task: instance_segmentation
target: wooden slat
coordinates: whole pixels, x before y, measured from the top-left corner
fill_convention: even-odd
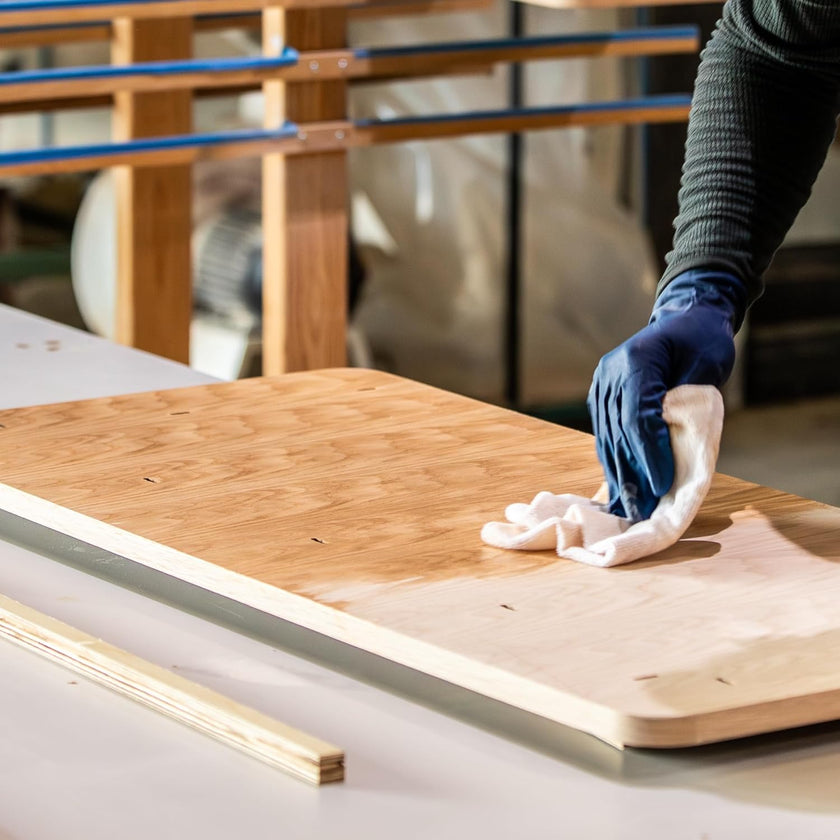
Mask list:
[[[607,108],[592,109],[586,106],[566,110],[552,109],[525,111],[518,113],[494,113],[484,116],[469,114],[447,118],[410,118],[402,120],[385,120],[360,123],[355,126],[351,142],[355,145],[364,146],[384,143],[439,139],[469,134],[500,133],[585,126],[592,127],[613,124],[627,124],[679,122],[687,119],[690,107],[687,103],[644,107],[625,107],[620,104]]]
[[[294,158],[277,152],[264,155],[262,192],[264,241],[263,254],[263,372],[272,373],[342,365],[346,359],[347,277],[347,165],[345,148],[339,147]],[[346,112],[346,84],[342,81],[287,83],[279,79],[264,84],[266,129],[282,125],[287,120],[297,123],[344,119]],[[267,55],[275,54],[283,44],[293,43],[301,50],[343,48],[346,43],[346,17],[341,11],[285,11],[272,8],[264,13],[264,48]]]
[[[302,780],[316,784],[340,781],[344,779],[344,754],[339,748],[279,722],[272,718],[59,621],[0,595],[0,638],[38,654],[115,692]]]
[[[320,8],[325,4],[320,0],[160,0],[149,2],[106,2],[88,3],[82,0],[78,2],[34,3],[0,2],[0,27],[30,27],[38,25],[55,25],[91,22],[101,23],[104,18],[115,20],[121,18],[137,20],[184,18],[219,12],[229,14],[241,11],[252,11],[281,6],[292,8]],[[330,7],[339,7],[352,4],[359,5],[358,0],[329,0]]]
[[[561,9],[591,9],[614,8],[637,8],[655,6],[695,5],[706,5],[713,4],[722,6],[724,0],[584,0],[517,0],[529,4]]]
[[[181,362],[189,363],[189,333],[192,314],[191,240],[192,226],[192,170],[187,164],[138,168],[127,166],[119,167],[115,177],[118,219],[118,277],[116,335],[119,342]],[[117,140],[184,134],[192,131],[192,107],[190,91],[143,93],[121,91],[115,95],[114,133]],[[117,19],[114,24],[113,62],[119,64],[190,57],[192,48],[192,25],[190,19],[171,19],[160,21]]]
[[[29,80],[15,81],[15,74],[3,74],[0,78],[0,104],[29,101],[33,110],[39,109],[40,100],[58,100],[63,97],[78,98],[87,95],[94,97],[132,92],[178,91],[212,87],[219,88],[249,85],[255,86],[266,79],[277,77],[285,68],[277,65],[257,66],[249,59],[241,59],[241,67],[235,66],[231,60],[220,61],[211,69],[191,69],[187,63],[175,64],[172,72],[161,72],[162,62],[151,62],[137,65],[130,75],[113,73],[110,65],[86,68],[69,68],[67,78],[62,78],[62,71],[49,70],[42,74],[31,74]],[[200,62],[201,67],[206,67],[207,62]]]
[[[0,48],[14,48],[109,40],[111,36],[111,21],[93,21],[89,25],[67,24],[60,26],[43,25],[35,27],[8,28],[0,32]],[[347,7],[348,18],[378,18],[396,16],[426,15],[446,13],[459,13],[489,9],[492,5],[492,0],[402,0],[402,2],[384,3],[371,3],[367,5]],[[201,15],[194,18],[194,28],[196,32],[214,31],[232,29],[245,29],[260,30],[262,21],[261,14],[242,12],[237,14],[223,14]]]
[[[585,57],[655,55],[696,51],[699,46],[697,34],[683,32],[675,35],[646,33],[632,38],[599,39],[591,37],[544,39],[522,39],[523,43],[489,42],[486,47],[479,42],[446,48],[438,45],[414,48],[410,51],[364,50],[313,50],[302,53],[297,63],[286,66],[253,67],[253,60],[242,59],[243,67],[235,67],[231,61],[220,62],[213,68],[192,70],[179,64],[179,72],[162,72],[160,67],[152,64],[146,69],[140,64],[131,75],[109,73],[109,67],[86,67],[81,75],[76,67],[67,79],[52,70],[17,82],[12,73],[0,77],[0,112],[60,109],[62,97],[79,103],[85,95],[100,103],[103,95],[130,92],[212,89],[223,91],[225,87],[255,87],[266,80],[301,81],[345,79],[368,79],[399,78],[473,72],[478,68],[488,70],[497,62]],[[11,109],[9,105],[26,103],[27,107]]]
[[[95,22],[88,25],[66,26],[45,26],[29,28],[11,29],[0,29],[0,49],[15,49],[36,46],[58,46],[72,43],[106,41],[111,40],[111,22]]]
[[[493,0],[398,0],[390,3],[374,2],[361,5],[351,5],[348,9],[348,15],[351,19],[392,17],[401,16],[421,16],[437,14],[462,13],[492,9]]]
[[[303,125],[299,136],[267,139],[228,140],[212,144],[113,153],[102,151],[41,160],[23,160],[17,155],[0,155],[0,176],[7,177],[87,171],[122,165],[138,167],[187,164],[202,160],[219,160],[280,154],[284,156],[306,156],[318,151],[334,151],[356,146],[421,139],[429,140],[462,135],[601,125],[684,121],[688,116],[689,104],[687,96],[682,103],[629,108],[617,103],[611,107],[592,110],[590,106],[570,107],[479,116],[424,118],[420,120],[373,121],[358,125],[345,121]]]
[[[540,489],[591,496],[602,478],[591,436],[375,371],[345,370],[315,372],[0,412],[3,455],[0,507],[161,573],[560,723],[577,727],[615,744],[657,747],[684,746],[840,718],[840,510],[719,475],[689,532],[676,545],[644,562],[605,570],[558,559],[553,552],[505,552],[482,544],[478,531],[512,502],[528,502]]]

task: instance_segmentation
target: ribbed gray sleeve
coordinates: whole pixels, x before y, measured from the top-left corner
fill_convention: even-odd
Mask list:
[[[833,0],[730,0],[701,59],[691,110],[674,243],[659,290],[678,274],[690,268],[710,267],[727,270],[746,281],[751,301],[763,291],[762,275],[808,196],[834,136],[840,101],[840,3]]]

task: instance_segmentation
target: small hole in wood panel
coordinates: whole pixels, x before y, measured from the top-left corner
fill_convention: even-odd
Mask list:
[[[310,540],[320,544],[327,544],[325,540],[318,538],[313,537],[312,539]]]
[[[633,678],[634,681],[640,681],[652,679],[659,677],[657,674],[649,674],[645,675],[638,676]]]
[[[186,415],[190,414],[190,411],[176,411],[174,412],[169,412],[170,416],[173,416]]]
[[[516,611],[516,608],[508,604],[500,604],[499,606],[505,609],[512,611]]]
[[[160,483],[161,479],[160,479],[156,477],[144,477],[144,481],[151,483]]]
[[[732,683],[725,679],[721,677],[716,677],[716,681],[717,681],[723,684],[731,686],[733,684]]]

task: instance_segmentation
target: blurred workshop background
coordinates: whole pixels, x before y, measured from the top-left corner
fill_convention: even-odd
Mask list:
[[[544,129],[519,135],[489,134],[353,148],[349,152],[349,362],[374,367],[586,429],[585,397],[597,359],[645,323],[671,237],[685,133],[685,122]],[[720,471],[840,505],[840,150],[834,147],[808,203],[767,275],[767,288],[740,335],[738,368],[726,391],[728,414]],[[0,302],[115,339],[118,229],[114,170],[0,178]],[[261,158],[200,161],[193,166],[191,365],[222,379],[256,375],[261,371]],[[350,117],[361,119],[604,101],[690,91],[698,59],[697,51],[673,55],[558,59],[480,68],[459,75],[367,82],[350,87]],[[624,8],[567,9],[496,0],[473,3],[464,11],[351,18],[350,45],[372,47],[610,31],[639,26],[694,25],[704,42],[720,12],[719,3]],[[7,107],[0,112],[0,152],[105,143],[112,137],[110,100],[106,95],[97,102],[58,100],[42,108]],[[40,39],[33,28],[31,38],[0,39],[0,66],[6,79],[22,71],[106,65],[111,61],[108,41]],[[195,132],[263,127],[263,93],[254,86],[194,97]],[[262,55],[259,27],[240,25],[194,33],[194,55],[199,58]]]

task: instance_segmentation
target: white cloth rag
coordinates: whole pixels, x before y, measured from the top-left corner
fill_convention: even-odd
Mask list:
[[[723,399],[714,386],[682,385],[668,392],[663,400],[663,416],[669,428],[675,467],[675,478],[671,489],[660,501],[650,518],[634,524],[607,511],[606,483],[592,499],[570,494],[556,495],[546,491],[538,493],[530,504],[511,504],[505,511],[507,522],[489,522],[482,528],[481,539],[497,548],[527,550],[545,550],[554,548],[560,557],[595,566],[606,567],[625,564],[660,551],[676,543],[692,522],[709,489],[715,470],[723,423]]]

